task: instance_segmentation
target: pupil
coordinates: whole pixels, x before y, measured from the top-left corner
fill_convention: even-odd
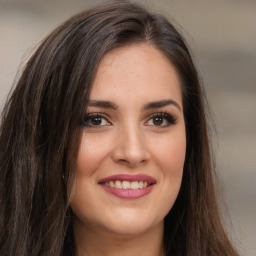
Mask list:
[[[163,122],[163,118],[159,117],[156,117],[153,119],[153,123],[156,125],[161,125]]]
[[[101,118],[102,117],[94,117],[91,119],[91,123],[94,125],[100,125],[102,121]]]

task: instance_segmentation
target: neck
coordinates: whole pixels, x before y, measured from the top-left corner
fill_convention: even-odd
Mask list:
[[[74,232],[76,248],[76,256],[115,256],[119,255],[126,256],[140,255],[155,256],[164,256],[165,254],[163,248],[163,223],[144,232],[139,234],[119,234],[99,229],[93,229],[87,226],[85,226],[80,222],[77,219],[74,223]]]

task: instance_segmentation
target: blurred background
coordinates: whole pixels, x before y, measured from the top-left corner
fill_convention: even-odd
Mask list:
[[[207,0],[161,0],[135,1],[143,4],[153,10],[167,15],[182,32],[189,44],[195,61],[205,85],[206,91],[216,123],[217,133],[214,137],[214,146],[216,154],[218,172],[223,182],[223,193],[226,197],[232,221],[228,226],[235,242],[244,256],[256,256],[256,0],[217,0],[213,1]],[[75,13],[105,1],[96,0],[92,1],[80,0],[0,0],[0,111],[1,111],[6,97],[13,83],[16,74],[42,39],[56,26]]]

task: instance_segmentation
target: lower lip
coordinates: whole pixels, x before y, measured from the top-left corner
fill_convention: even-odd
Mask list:
[[[105,186],[102,186],[105,191],[111,194],[120,198],[130,199],[134,199],[142,197],[150,193],[153,188],[154,185],[151,185],[141,189],[121,189],[113,188]]]

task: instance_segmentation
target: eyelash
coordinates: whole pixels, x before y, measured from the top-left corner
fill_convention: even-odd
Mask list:
[[[107,126],[111,125],[111,122],[109,122],[107,117],[104,114],[100,113],[93,113],[86,115],[82,123],[83,126],[86,127],[99,128],[103,126]],[[167,127],[168,127],[177,123],[177,120],[170,114],[166,112],[159,112],[153,114],[147,119],[146,123],[147,123],[154,118],[160,118],[165,119],[168,123],[168,124],[163,126],[161,125],[146,125],[149,126],[154,126],[162,128]],[[109,124],[105,125],[99,125],[89,124],[89,122],[91,122],[93,117],[103,119]]]
[[[172,126],[170,125],[175,125],[177,123],[177,119],[172,115],[166,112],[158,112],[160,113],[156,113],[152,115],[151,115],[147,122],[150,122],[148,121],[154,118],[161,118],[167,120],[168,124],[164,126],[160,126],[156,125],[154,126],[163,127],[161,128]]]
[[[84,118],[83,122],[83,126],[87,127],[91,127],[98,128],[102,126],[103,125],[98,125],[88,124],[88,123],[91,119],[92,118],[94,117],[95,118],[105,119],[109,124],[110,126],[111,124],[105,116],[106,115],[104,115],[101,113],[93,113],[86,115]]]

